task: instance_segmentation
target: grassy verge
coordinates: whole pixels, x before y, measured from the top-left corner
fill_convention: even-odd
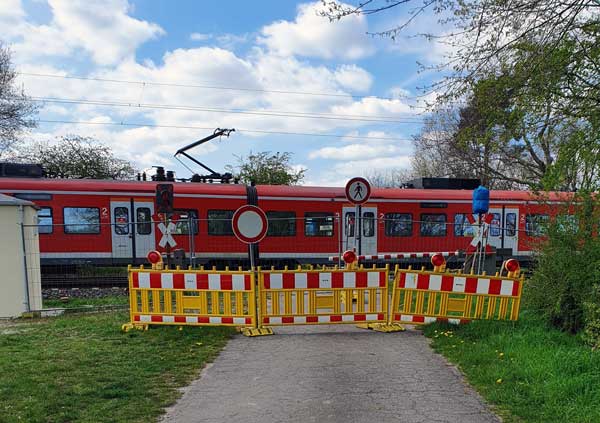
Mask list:
[[[433,348],[444,355],[452,362],[458,365],[469,381],[482,395],[485,399],[496,406],[496,411],[508,421],[545,422],[600,422],[600,352],[593,352],[575,337],[550,327],[532,313],[523,310],[520,320],[514,323],[486,321],[479,321],[458,327],[450,325],[435,324],[424,327],[424,333],[432,339]]]
[[[0,422],[149,422],[157,418],[165,407],[173,403],[178,396],[177,388],[186,384],[198,374],[200,368],[215,357],[232,333],[229,328],[167,327],[156,327],[144,332],[140,331],[120,332],[120,325],[128,320],[126,313],[105,313],[96,315],[70,316],[0,327]]]
[[[108,297],[92,298],[68,298],[67,300],[53,299],[47,299],[43,300],[43,308],[76,308],[88,306],[122,305],[127,305],[129,300],[127,296],[106,296]]]

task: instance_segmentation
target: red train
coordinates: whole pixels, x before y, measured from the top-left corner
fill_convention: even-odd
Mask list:
[[[174,183],[174,205],[179,218],[172,235],[178,247],[189,252],[191,242],[199,263],[247,259],[248,247],[233,236],[230,223],[233,212],[243,204],[256,204],[267,212],[270,231],[259,247],[261,260],[288,263],[323,262],[354,244],[355,207],[346,201],[343,188],[295,186],[248,186],[232,184]],[[42,264],[88,262],[117,264],[143,261],[148,251],[158,249],[162,234],[153,220],[156,182],[79,180],[64,180],[36,178],[0,178],[0,192],[35,202],[39,207],[39,227]],[[471,210],[472,190],[378,189],[374,188],[369,202],[361,208],[361,253],[366,255],[465,250],[470,243],[473,229],[468,223],[467,215]],[[532,246],[541,234],[541,223],[559,212],[529,192],[507,191],[491,191],[490,196],[490,211],[494,217],[490,230],[489,244],[497,248],[500,255],[522,257],[531,255]],[[563,202],[557,192],[548,198],[551,204]],[[190,237],[188,223],[191,219],[193,233]]]

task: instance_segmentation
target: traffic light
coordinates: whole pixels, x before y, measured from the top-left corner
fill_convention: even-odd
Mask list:
[[[157,184],[156,189],[156,209],[158,213],[173,213],[173,184]]]

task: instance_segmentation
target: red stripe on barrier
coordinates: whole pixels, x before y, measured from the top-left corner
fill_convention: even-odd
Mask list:
[[[501,287],[502,281],[497,279],[491,279],[488,294],[495,295],[499,295],[501,291]]]
[[[186,320],[185,316],[174,316],[174,322],[179,323],[185,323],[186,321]]]
[[[354,320],[357,321],[366,321],[366,315],[364,314],[355,314],[354,316]]]
[[[340,315],[331,315],[330,317],[330,321],[333,322],[341,322],[342,320],[342,316]]]
[[[173,275],[173,288],[176,289],[184,289],[185,287],[185,278],[184,274],[180,273],[176,273],[174,274]]]
[[[222,317],[221,319],[221,323],[224,324],[233,324],[233,318],[231,317]]]
[[[251,280],[251,276],[249,275],[244,275],[244,289],[248,291],[249,291],[252,289]]]
[[[293,273],[283,273],[282,278],[282,285],[283,289],[295,289],[295,276],[297,276]]]
[[[252,324],[252,318],[250,317],[246,317],[245,320],[245,324]]]
[[[344,274],[340,272],[334,272],[332,273],[331,274],[331,287],[334,288],[343,288],[344,286],[343,280]]]
[[[401,273],[399,281],[398,288],[405,288],[406,282],[406,273]]]
[[[197,274],[196,277],[196,281],[197,289],[206,290],[208,290],[209,286],[208,279],[208,274]]]
[[[162,286],[162,274],[160,273],[150,273],[149,277],[150,281],[150,288],[161,288]]]
[[[379,313],[378,315],[377,313],[377,320],[382,320],[384,319],[384,315],[383,313]]]
[[[453,290],[454,278],[455,277],[449,276],[442,276],[441,291],[445,291],[450,292]]]
[[[163,321],[163,317],[161,316],[157,316],[153,315],[152,317],[151,315],[151,322],[161,322]]]
[[[417,285],[417,289],[429,290],[429,284],[430,280],[429,275],[423,274],[418,274]]]
[[[468,319],[462,319],[458,322],[461,324],[466,324],[470,323],[470,320]]]
[[[400,321],[401,319],[401,314],[394,314],[394,320],[396,321]]]
[[[294,317],[292,316],[282,316],[282,318],[281,319],[283,324],[293,324],[294,322]]]
[[[438,322],[443,323],[448,323],[448,318],[446,318],[438,317],[437,320]]]
[[[477,291],[478,279],[476,278],[468,277],[466,278],[465,289],[464,293],[476,293]]]
[[[137,273],[132,273],[132,282],[133,288],[139,288],[139,274]]]
[[[315,289],[319,288],[319,273],[314,272],[311,272],[307,273],[307,288],[311,289]]]
[[[265,273],[263,276],[263,281],[264,289],[270,289],[270,275],[269,273]]]
[[[384,255],[384,259],[391,259],[392,258],[390,254],[386,254],[388,255]]]
[[[513,296],[518,296],[519,290],[520,282],[517,281],[513,281],[512,297]]]
[[[264,317],[263,320],[263,324],[269,324],[270,321],[268,317]]]
[[[232,275],[230,274],[221,274],[220,277],[220,289],[223,290],[232,290]]]
[[[379,272],[379,287],[384,288],[387,286],[387,272]]]
[[[306,318],[306,322],[309,323],[317,323],[318,321],[318,316],[307,316]]]
[[[425,317],[423,316],[412,316],[412,321],[416,323],[424,323],[425,321]]]
[[[355,284],[356,288],[366,288],[368,285],[368,274],[365,272],[358,272],[354,275],[356,275],[356,280]]]
[[[135,315],[134,317],[134,321],[140,321],[140,317],[139,315]]]
[[[198,319],[197,317],[198,323],[202,323],[207,324],[210,322],[210,318],[208,317],[202,316],[201,318],[199,315]]]

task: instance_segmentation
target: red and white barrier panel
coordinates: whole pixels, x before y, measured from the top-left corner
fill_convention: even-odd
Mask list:
[[[432,252],[406,253],[396,253],[373,255],[361,255],[357,257],[359,261],[372,260],[386,260],[397,259],[420,258],[429,258],[436,254],[440,254],[445,257],[456,256],[460,255],[460,251],[455,251],[453,252],[438,252],[440,253]],[[330,261],[339,261],[339,256],[331,256],[327,258]]]
[[[252,317],[224,317],[202,316],[188,316],[166,315],[152,315],[136,314],[134,317],[134,322],[149,323],[162,323],[185,324],[203,324],[226,325],[228,324],[233,325],[248,325],[252,324]]]
[[[133,288],[191,290],[239,291],[251,291],[252,287],[250,274],[228,274],[196,273],[177,273],[155,272],[138,272],[132,271],[132,278]]]
[[[455,324],[465,324],[471,321],[467,319],[454,318],[436,317],[424,316],[420,315],[416,315],[394,314],[394,321],[399,322],[418,324],[425,324],[437,322],[441,322]]]
[[[315,272],[302,272],[274,273],[265,272],[263,276],[263,283],[264,289],[310,289],[361,288],[385,288],[387,282],[386,271],[345,272],[341,271],[335,272],[313,271]]]
[[[385,321],[384,313],[374,313],[370,314],[354,314],[332,315],[293,316],[269,317],[263,317],[263,324],[277,325],[294,324],[316,324],[320,323],[324,324],[344,322],[363,322],[372,321],[370,322]]]
[[[506,296],[511,296],[515,297],[519,295],[520,281],[494,278],[488,278],[463,276],[417,273],[413,273],[402,271],[398,282],[398,288],[437,291],[474,294],[480,294]]]

